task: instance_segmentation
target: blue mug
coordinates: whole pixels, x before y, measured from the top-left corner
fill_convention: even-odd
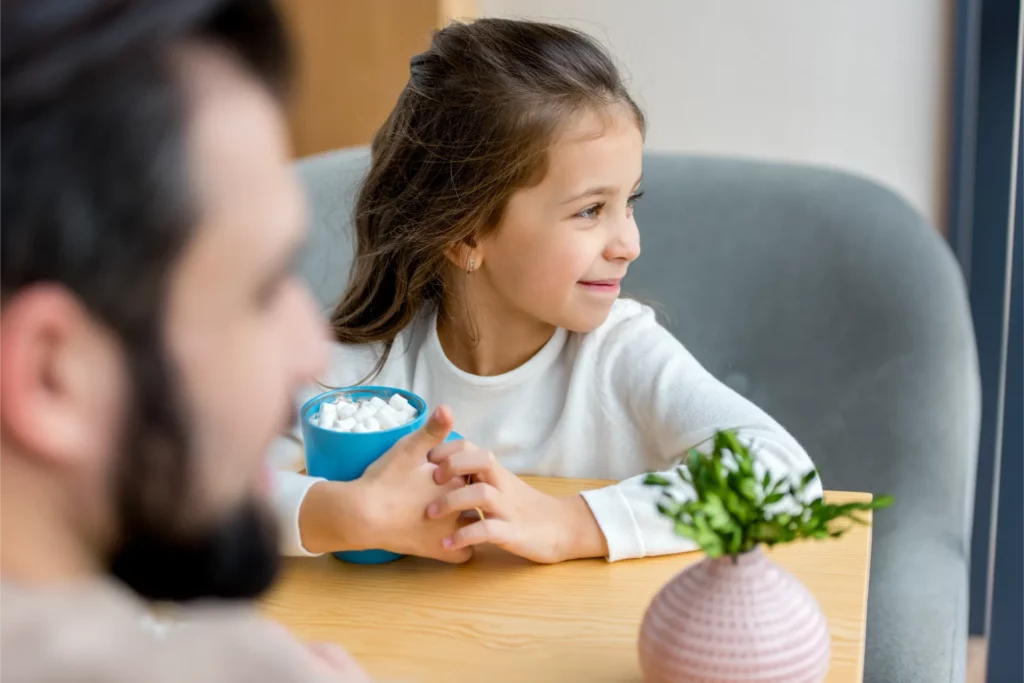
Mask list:
[[[308,475],[334,481],[352,481],[359,478],[371,464],[383,455],[403,437],[421,428],[428,418],[426,402],[416,394],[400,389],[372,386],[361,386],[329,391],[313,398],[304,404],[300,412],[300,419],[305,451],[306,469]],[[383,431],[356,433],[333,431],[312,423],[309,419],[318,413],[321,404],[344,396],[353,401],[378,397],[387,402],[395,394],[403,396],[417,411],[416,417],[404,425]],[[385,550],[337,551],[335,557],[346,562],[358,564],[381,564],[401,559],[402,555]],[[447,441],[463,438],[453,431]]]

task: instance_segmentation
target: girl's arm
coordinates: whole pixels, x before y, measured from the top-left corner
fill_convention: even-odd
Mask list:
[[[606,396],[618,402],[636,428],[646,435],[650,448],[642,457],[647,471],[669,470],[691,449],[710,450],[710,439],[718,429],[734,429],[746,442],[754,444],[761,464],[778,477],[799,477],[815,467],[808,455],[790,434],[763,411],[712,376],[668,331],[658,324],[652,311],[644,306],[638,315],[624,322],[621,334],[610,335],[601,363],[611,363]],[[695,543],[674,534],[671,523],[657,512],[655,504],[662,490],[643,485],[645,474],[611,486],[582,494],[607,540],[609,561],[695,550]],[[806,490],[812,498],[821,494],[820,479]]]
[[[285,470],[275,470],[273,478],[273,501],[279,528],[281,553],[288,556],[311,556],[317,554],[309,551],[302,542],[300,519],[300,510],[311,488],[321,480]]]
[[[352,550],[354,542],[350,537],[351,530],[358,522],[350,518],[359,515],[353,491],[322,479],[297,473],[304,468],[301,428],[297,418],[291,428],[270,446],[267,462],[272,469],[272,500],[279,527],[281,553],[288,556],[313,556],[328,552]],[[360,375],[373,365],[375,358],[373,349],[332,343],[330,366],[321,386],[312,385],[303,388],[295,398],[296,411],[326,387],[347,386],[357,381]]]
[[[273,469],[272,482],[272,500],[279,527],[281,553],[288,556],[313,556],[329,551],[341,551],[354,549],[354,539],[348,539],[347,530],[357,526],[358,511],[355,507],[354,492],[338,484],[295,472],[302,466],[302,444],[290,434],[278,438],[272,446],[269,455],[270,465]]]
[[[358,479],[348,482],[327,481],[277,469],[274,475],[273,501],[281,533],[281,549],[285,554],[298,555],[376,548],[457,563],[469,560],[472,550],[443,547],[442,540],[457,531],[460,525],[457,516],[435,520],[426,518],[423,511],[433,499],[465,484],[460,478],[439,486],[434,477],[435,466],[427,462],[427,454],[446,440],[452,428],[453,418],[450,410],[442,406],[433,412],[420,429],[402,438]],[[291,445],[278,441],[271,452],[271,460],[278,462],[298,455],[288,449],[302,449],[296,440]]]

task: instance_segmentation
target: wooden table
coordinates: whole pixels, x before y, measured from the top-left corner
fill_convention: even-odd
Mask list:
[[[265,613],[283,623],[300,639],[336,642],[351,651],[373,675],[384,680],[448,683],[461,681],[595,682],[641,682],[635,642],[647,602],[672,576],[701,557],[699,553],[611,563],[599,559],[541,567],[494,549],[478,553],[467,565],[452,566],[413,557],[381,566],[350,566],[329,556],[288,560],[281,581],[261,605]],[[832,663],[828,683],[862,682],[871,531],[858,526],[841,539],[779,547],[772,558],[794,574],[815,594],[827,616],[832,637]],[[525,478],[537,488],[558,495],[604,486],[602,481]],[[830,502],[869,500],[868,494],[827,493]]]

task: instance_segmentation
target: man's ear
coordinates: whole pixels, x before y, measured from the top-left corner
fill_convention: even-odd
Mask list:
[[[26,453],[56,466],[75,466],[88,458],[107,457],[116,445],[127,393],[121,348],[112,335],[89,315],[75,296],[57,284],[42,284],[28,287],[5,300],[0,311],[0,421],[6,437]]]

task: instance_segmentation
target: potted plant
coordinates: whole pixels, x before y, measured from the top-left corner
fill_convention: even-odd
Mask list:
[[[853,523],[867,524],[858,513],[891,505],[891,497],[879,497],[867,503],[828,504],[819,497],[809,501],[805,491],[818,475],[812,470],[798,480],[774,477],[758,466],[755,452],[730,431],[716,432],[709,455],[691,449],[685,463],[674,470],[677,478],[650,473],[645,484],[664,489],[657,510],[673,522],[676,533],[694,541],[707,555],[702,561],[687,568],[660,590],[645,613],[639,641],[640,661],[647,683],[817,683],[823,680],[829,667],[830,639],[826,619],[813,595],[794,577],[770,560],[761,548],[803,539],[839,538]]]

